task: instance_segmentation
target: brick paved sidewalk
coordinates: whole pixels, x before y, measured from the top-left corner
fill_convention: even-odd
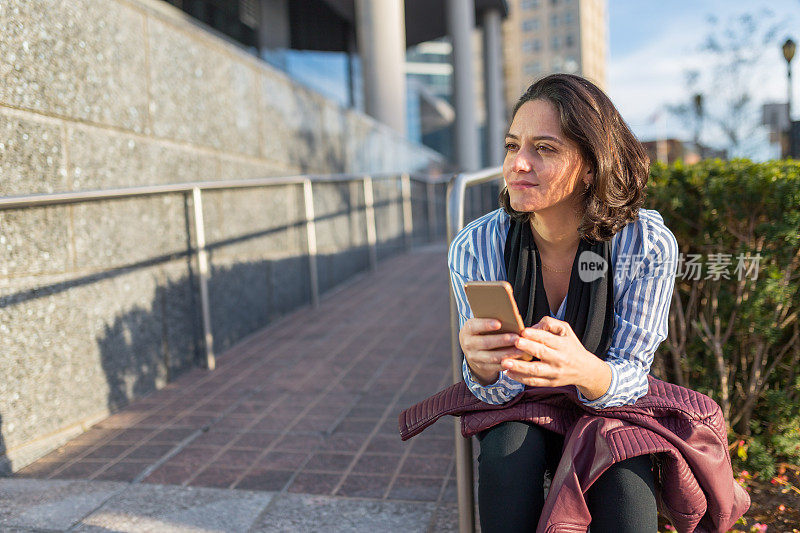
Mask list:
[[[236,489],[428,504],[426,509],[439,509],[437,530],[457,529],[455,518],[454,426],[451,418],[440,422],[408,442],[400,442],[396,418],[402,409],[451,384],[448,293],[449,287],[444,244],[418,250],[381,262],[377,273],[364,275],[324,296],[319,309],[303,309],[258,332],[219,357],[216,371],[194,370],[107,419],[55,451],[17,473],[17,477],[43,479],[97,480],[174,486]]]

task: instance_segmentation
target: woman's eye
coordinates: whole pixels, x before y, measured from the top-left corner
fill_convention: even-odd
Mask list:
[[[505,149],[508,151],[513,150],[515,147],[516,146],[512,143],[506,143],[505,145]]]
[[[541,145],[537,147],[537,150],[551,151],[553,150],[549,147],[544,145]]]

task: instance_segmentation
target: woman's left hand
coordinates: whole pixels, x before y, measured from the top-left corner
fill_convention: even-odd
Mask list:
[[[546,316],[532,327],[526,328],[516,342],[516,347],[534,357],[532,362],[509,358],[503,360],[501,367],[506,370],[507,376],[521,383],[532,386],[557,387],[567,385],[582,385],[586,380],[587,372],[591,372],[594,364],[598,359],[584,347],[567,322]]]

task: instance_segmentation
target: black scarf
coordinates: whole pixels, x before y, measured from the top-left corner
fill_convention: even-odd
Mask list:
[[[604,360],[608,357],[614,323],[613,277],[611,265],[611,241],[595,241],[581,237],[571,272],[564,319],[571,327],[586,349]],[[537,323],[545,316],[550,316],[550,310],[542,279],[539,253],[534,240],[530,224],[512,220],[506,239],[504,257],[508,281],[513,287],[514,297],[525,326],[529,327]],[[605,274],[590,282],[584,282],[579,276],[579,261],[583,252],[588,250],[593,252],[604,259],[607,267]]]

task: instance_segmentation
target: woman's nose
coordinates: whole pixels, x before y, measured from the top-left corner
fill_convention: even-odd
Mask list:
[[[530,159],[528,154],[523,150],[519,150],[515,156],[513,162],[513,170],[517,172],[529,172],[532,168],[532,163]]]

